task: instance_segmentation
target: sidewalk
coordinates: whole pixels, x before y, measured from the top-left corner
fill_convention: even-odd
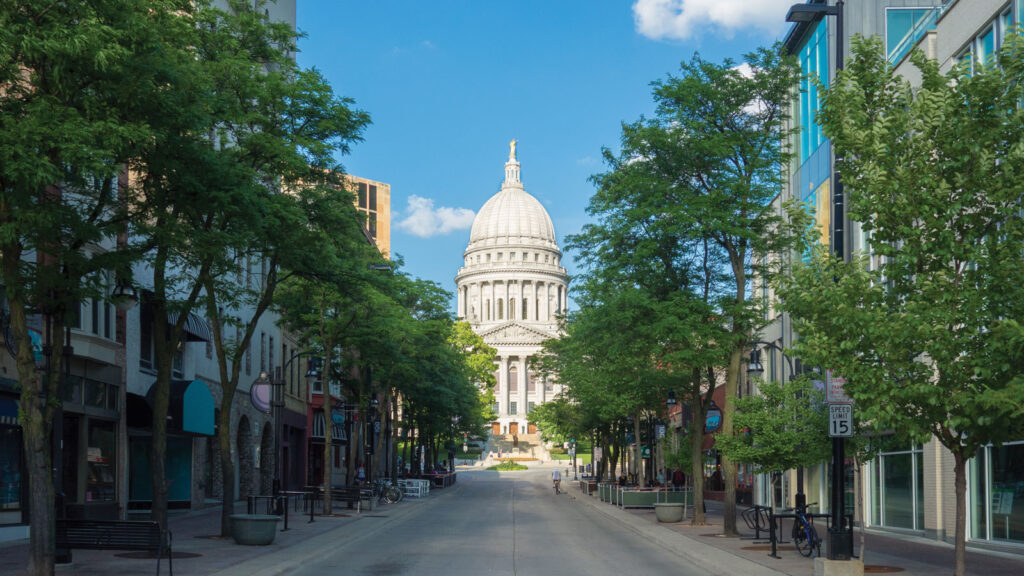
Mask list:
[[[596,495],[588,496],[574,486],[567,492],[577,501],[616,519],[631,529],[715,574],[752,575],[786,574],[792,576],[813,576],[813,559],[801,557],[791,542],[777,545],[778,558],[769,557],[771,547],[766,535],[763,540],[753,540],[753,534],[739,518],[738,525],[742,538],[726,538],[721,536],[724,506],[721,502],[707,501],[706,526],[689,525],[692,510],[688,510],[683,522],[676,524],[659,524],[652,509],[622,509],[600,501]],[[900,573],[910,576],[928,576],[953,573],[953,545],[911,535],[903,535],[869,529],[865,535],[866,573]],[[1018,576],[1024,573],[1024,555],[967,548],[967,574],[981,576]],[[860,555],[859,528],[854,535],[855,554]],[[790,526],[786,523],[783,532]]]
[[[328,517],[317,515],[313,523],[299,511],[289,510],[289,530],[282,532],[283,521],[278,523],[278,532],[273,543],[267,546],[240,546],[231,539],[220,538],[220,506],[178,514],[172,513],[168,523],[173,536],[173,560],[175,575],[208,576],[221,573],[229,575],[242,565],[256,559],[263,560],[261,573],[272,574],[280,573],[302,561],[304,550],[314,551],[326,541],[336,537],[335,532],[364,518],[401,515],[417,507],[417,499],[405,499],[398,505],[376,506],[371,511],[364,505],[361,515],[341,504],[334,505],[334,515]],[[152,576],[156,569],[156,559],[141,552],[73,550],[73,564],[58,565],[56,575],[106,576],[112,574],[127,576]],[[24,575],[28,562],[28,542],[22,541],[0,545],[0,576]],[[168,563],[165,558],[161,563],[161,574],[169,574]],[[236,513],[246,513],[245,503],[238,503],[235,508]],[[239,573],[252,576],[252,569]]]

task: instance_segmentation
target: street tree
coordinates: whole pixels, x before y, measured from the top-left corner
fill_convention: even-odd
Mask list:
[[[736,409],[732,434],[719,436],[715,446],[732,461],[753,465],[757,471],[770,474],[818,464],[829,459],[832,447],[828,437],[826,405],[823,392],[806,376],[788,382],[764,381],[758,383],[758,393],[732,399]]]
[[[910,87],[885,59],[880,40],[856,38],[853,43],[851,62],[826,91],[820,122],[835,147],[853,221],[860,222],[872,254],[857,254],[846,263],[818,248],[806,263],[797,262],[790,277],[781,282],[779,295],[801,337],[794,348],[807,362],[829,366],[846,378],[846,389],[862,419],[906,434],[915,443],[933,438],[951,454],[956,498],[954,574],[965,574],[966,464],[981,448],[1021,437],[1024,411],[1024,383],[1020,361],[1020,318],[1024,317],[1024,221],[1019,217],[1022,192],[1024,114],[1019,105],[1024,92],[1024,43],[1011,34],[995,58],[970,71],[961,65],[942,75],[937,64],[916,51],[910,58],[923,77],[919,87]]]
[[[725,273],[729,288],[716,296],[716,322],[726,327],[725,334],[714,342],[728,350],[725,383],[726,398],[736,397],[741,367],[749,342],[765,319],[765,299],[751,294],[750,280],[753,276],[769,280],[778,272],[778,261],[764,256],[788,252],[796,238],[772,204],[781,185],[780,178],[790,155],[783,148],[791,87],[797,83],[798,71],[793,61],[780,55],[776,48],[761,48],[745,57],[740,66],[730,60],[717,64],[696,56],[681,65],[679,75],[652,83],[657,110],[653,118],[640,120],[636,129],[644,132],[636,144],[634,156],[654,168],[665,192],[657,198],[657,205],[678,215],[677,220],[686,224],[683,233],[694,239],[707,239],[722,259],[716,273]],[[726,458],[723,462],[725,489],[724,534],[736,536],[736,464]],[[733,406],[728,400],[723,407],[723,427],[726,435],[732,430]]]
[[[0,257],[3,283],[8,304],[21,394],[20,407],[28,477],[29,553],[28,575],[52,575],[54,568],[54,494],[52,425],[60,403],[59,385],[70,358],[58,351],[64,350],[77,303],[85,299],[104,300],[111,288],[108,278],[124,279],[133,254],[118,249],[125,230],[132,193],[124,166],[139,154],[140,146],[154,138],[153,119],[138,103],[145,102],[171,106],[171,97],[163,89],[182,59],[182,42],[192,31],[183,19],[191,10],[190,2],[171,0],[70,3],[55,7],[51,1],[14,0],[0,4]]]

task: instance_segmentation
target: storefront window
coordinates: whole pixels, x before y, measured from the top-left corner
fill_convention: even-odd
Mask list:
[[[972,536],[975,538],[1024,543],[1024,442],[995,448],[989,447],[981,450],[970,466],[970,476],[972,500],[970,508]]]
[[[16,426],[5,426],[0,426],[0,525],[22,523],[22,447],[21,428]]]
[[[86,457],[88,469],[85,502],[104,501],[112,501],[116,499],[114,464],[115,460],[115,428],[113,422],[91,420],[89,423],[88,442]]]
[[[923,465],[923,447],[919,445],[908,451],[882,453],[872,464],[871,477],[871,519],[873,525],[914,530],[920,530],[924,528]]]

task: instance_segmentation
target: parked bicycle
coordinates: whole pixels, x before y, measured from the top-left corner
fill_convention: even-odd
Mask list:
[[[811,557],[815,552],[820,558],[821,554],[820,548],[821,541],[813,524],[813,518],[807,514],[807,507],[816,505],[818,503],[812,503],[794,508],[795,518],[792,537],[796,548],[799,553],[806,557]]]
[[[393,485],[390,479],[374,479],[374,491],[377,497],[377,501],[389,504],[397,503],[404,498],[404,492],[397,486]]]

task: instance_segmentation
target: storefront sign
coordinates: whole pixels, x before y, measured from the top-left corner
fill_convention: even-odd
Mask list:
[[[705,427],[705,433],[711,433],[716,431],[721,427],[722,421],[722,411],[712,402],[706,414]]]
[[[271,384],[268,382],[254,382],[250,389],[250,399],[252,404],[258,411],[269,414],[271,411]]]

